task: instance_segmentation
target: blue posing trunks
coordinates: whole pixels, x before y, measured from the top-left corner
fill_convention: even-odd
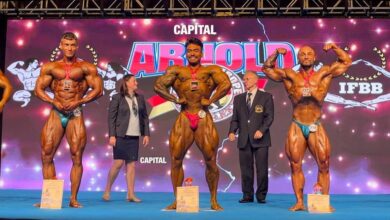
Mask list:
[[[58,115],[60,118],[61,124],[63,128],[67,128],[66,127],[70,119],[74,116],[78,117],[79,116],[81,115],[81,108],[79,107],[70,112],[66,114],[59,111],[55,108],[54,109],[54,110]]]
[[[316,122],[310,125],[306,125],[301,123],[294,119],[293,120],[298,126],[301,130],[305,138],[308,139],[310,132],[311,132],[310,127],[310,126],[314,125],[318,126],[320,123],[320,121],[316,121]],[[312,132],[314,132],[313,130]]]

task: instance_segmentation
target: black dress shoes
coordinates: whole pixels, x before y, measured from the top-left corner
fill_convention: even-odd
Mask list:
[[[265,199],[261,199],[256,201],[259,203],[263,203],[262,204],[266,203],[266,200]]]
[[[252,198],[243,198],[239,200],[239,203],[250,203],[254,202],[254,199]]]

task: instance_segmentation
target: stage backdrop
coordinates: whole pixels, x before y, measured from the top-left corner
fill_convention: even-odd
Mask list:
[[[13,96],[4,112],[2,153],[1,188],[40,189],[42,182],[40,150],[40,132],[51,108],[32,93],[42,65],[61,56],[58,49],[61,34],[66,31],[75,32],[79,38],[79,58],[95,63],[104,82],[104,96],[84,107],[85,121],[88,132],[88,140],[83,160],[84,168],[81,190],[100,191],[104,189],[107,173],[112,161],[112,149],[108,144],[107,110],[109,101],[124,74],[135,74],[139,83],[139,92],[145,95],[150,113],[151,142],[149,147],[140,147],[140,157],[137,165],[136,191],[172,191],[170,179],[170,164],[168,142],[169,132],[178,113],[177,106],[158,98],[153,91],[153,84],[169,65],[186,65],[184,43],[188,36],[196,36],[205,42],[203,64],[219,64],[228,74],[234,86],[229,95],[211,107],[220,137],[220,145],[218,151],[218,163],[220,170],[219,191],[240,192],[240,178],[237,143],[226,141],[232,110],[232,101],[235,95],[243,92],[242,73],[247,69],[256,71],[261,77],[259,83],[260,87],[273,94],[275,106],[275,118],[272,128],[272,146],[269,157],[270,193],[292,193],[289,163],[284,152],[284,143],[292,112],[291,104],[282,84],[267,80],[261,71],[264,60],[278,47],[285,47],[289,53],[278,61],[280,67],[292,67],[297,65],[296,53],[302,45],[310,45],[316,49],[318,57],[318,66],[336,61],[336,55],[330,50],[327,54],[321,49],[326,42],[335,42],[351,54],[353,64],[346,74],[334,80],[323,108],[322,122],[328,133],[332,144],[331,167],[331,193],[374,193],[390,193],[390,174],[389,170],[390,142],[390,64],[387,60],[389,52],[390,20],[356,19],[193,19],[53,20],[12,20],[8,22],[5,72],[14,86]],[[204,175],[205,163],[195,144],[187,153],[184,164],[186,177],[193,177],[195,185],[200,185],[201,191],[208,191]],[[68,143],[64,140],[58,149],[55,160],[58,178],[64,179],[68,190],[71,162]],[[303,166],[306,179],[306,192],[311,192],[317,176],[316,163],[307,151]],[[126,189],[122,173],[112,188],[118,192]]]

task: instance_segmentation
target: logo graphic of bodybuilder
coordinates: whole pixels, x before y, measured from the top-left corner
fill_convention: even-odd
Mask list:
[[[32,93],[35,87],[36,81],[40,73],[40,66],[39,62],[37,58],[29,58],[24,61],[16,61],[9,65],[7,69],[10,73],[16,76],[23,85],[23,89],[16,91],[13,96],[13,100],[17,102],[22,102],[21,107],[26,107],[30,101]],[[53,93],[47,92],[49,96],[53,97]]]

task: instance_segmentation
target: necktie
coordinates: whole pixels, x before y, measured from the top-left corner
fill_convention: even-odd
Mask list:
[[[251,97],[252,93],[248,93],[247,96],[247,101],[246,101],[248,112],[250,111],[251,107]]]
[[[135,101],[135,96],[133,96],[135,95],[131,96],[132,105],[132,109],[134,116],[137,116],[138,114],[138,109],[137,105]]]

